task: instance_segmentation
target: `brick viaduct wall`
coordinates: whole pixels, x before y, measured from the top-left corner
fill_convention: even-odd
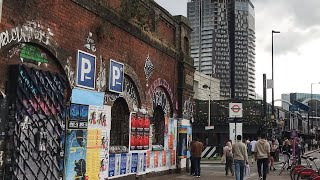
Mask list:
[[[97,56],[97,70],[99,70],[101,56],[107,67],[107,75],[108,71],[109,60],[112,59],[123,63],[128,67],[127,74],[135,74],[137,77],[131,77],[138,89],[141,100],[141,106],[150,109],[153,103],[147,93],[150,84],[159,78],[166,80],[169,86],[173,90],[172,108],[176,109],[178,92],[177,91],[179,85],[178,63],[186,59],[190,60],[190,56],[183,46],[185,46],[186,38],[190,42],[190,29],[187,24],[173,17],[152,1],[144,5],[149,15],[142,18],[147,18],[148,30],[144,30],[137,22],[138,16],[133,19],[126,19],[121,16],[121,0],[110,1],[94,0],[90,1],[84,0],[54,0],[50,1],[32,0],[12,0],[8,1],[4,1],[0,29],[1,34],[0,39],[0,77],[5,77],[0,80],[0,90],[4,91],[7,79],[7,65],[12,64],[10,56],[14,50],[12,47],[19,42],[24,42],[27,38],[20,38],[12,28],[21,27],[22,29],[28,27],[34,30],[39,30],[40,34],[32,34],[27,41],[32,42],[47,50],[63,69],[69,60],[73,69],[76,70],[76,58],[77,50],[82,50]],[[154,66],[154,71],[149,80],[147,81],[144,71],[144,66],[147,56],[149,56]],[[85,47],[89,33],[93,33],[90,39],[94,40],[94,49]],[[190,67],[187,72],[193,76],[194,69]],[[30,22],[34,23],[38,27],[33,27]],[[21,26],[28,22],[29,26]],[[183,72],[180,77],[184,77]]]

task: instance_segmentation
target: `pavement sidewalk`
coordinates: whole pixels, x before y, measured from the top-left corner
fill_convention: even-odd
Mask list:
[[[220,172],[214,171],[214,169],[210,170],[201,170],[202,172],[200,179],[189,175],[189,173],[173,174],[148,178],[148,180],[169,180],[180,179],[187,180],[191,179],[210,180],[233,180],[236,178],[233,176],[225,176],[225,172],[223,171]],[[274,171],[276,172],[271,172],[267,175],[267,179],[278,180],[286,180],[290,179],[289,172],[290,171],[287,171],[283,172],[280,176],[278,171]],[[255,180],[259,179],[258,175],[256,171],[256,168],[253,168],[251,173],[250,176],[245,177],[244,179],[247,180]]]
[[[211,159],[213,160],[203,160],[202,159],[201,164],[224,164],[220,162],[222,161],[220,160],[215,160]],[[305,155],[308,155],[313,153],[316,152],[320,151],[320,147],[319,149],[312,150],[305,152],[304,156]],[[275,164],[279,164],[283,162],[280,161],[279,162],[275,162]],[[253,158],[251,157],[253,156],[249,157],[249,159]]]

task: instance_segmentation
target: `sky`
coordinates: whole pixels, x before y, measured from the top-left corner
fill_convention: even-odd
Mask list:
[[[272,75],[272,63],[271,48],[272,38],[271,34],[272,30],[280,31],[280,34],[274,34],[274,82],[275,100],[280,99],[282,93],[292,93],[296,92],[311,93],[311,83],[320,83],[320,60],[319,56],[320,48],[320,0],[252,0],[255,10],[256,56],[256,91],[259,95],[263,95],[262,80],[263,73],[267,73],[267,79],[271,79]],[[154,0],[160,5],[170,12],[173,15],[182,15],[187,16],[187,4],[188,0]],[[320,84],[313,84],[312,89],[313,93],[320,93]],[[271,102],[272,91],[268,89],[267,94],[268,102]]]

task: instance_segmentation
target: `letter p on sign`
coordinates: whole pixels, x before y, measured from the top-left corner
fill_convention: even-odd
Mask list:
[[[81,60],[81,68],[82,66],[81,75],[81,81],[84,81],[86,79],[91,79],[91,77],[87,76],[85,76],[91,72],[91,63],[88,59],[84,58]]]
[[[110,60],[109,78],[109,91],[117,93],[119,93],[123,92],[123,88],[124,74],[124,66],[123,64],[118,62],[111,59]]]
[[[113,71],[112,75],[113,73],[112,78],[113,76],[112,81],[112,86],[116,86],[117,82],[118,79],[119,81],[121,73],[119,67],[114,66],[112,70]]]
[[[76,84],[77,86],[89,89],[95,89],[95,78],[96,60],[96,56],[90,54],[82,51],[78,50],[77,61],[77,67]]]

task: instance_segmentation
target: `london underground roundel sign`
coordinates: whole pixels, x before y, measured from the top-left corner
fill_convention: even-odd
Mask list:
[[[229,103],[229,117],[234,117],[232,118],[237,117],[239,118],[242,117],[243,113],[242,112],[243,108],[242,110],[242,103]]]

